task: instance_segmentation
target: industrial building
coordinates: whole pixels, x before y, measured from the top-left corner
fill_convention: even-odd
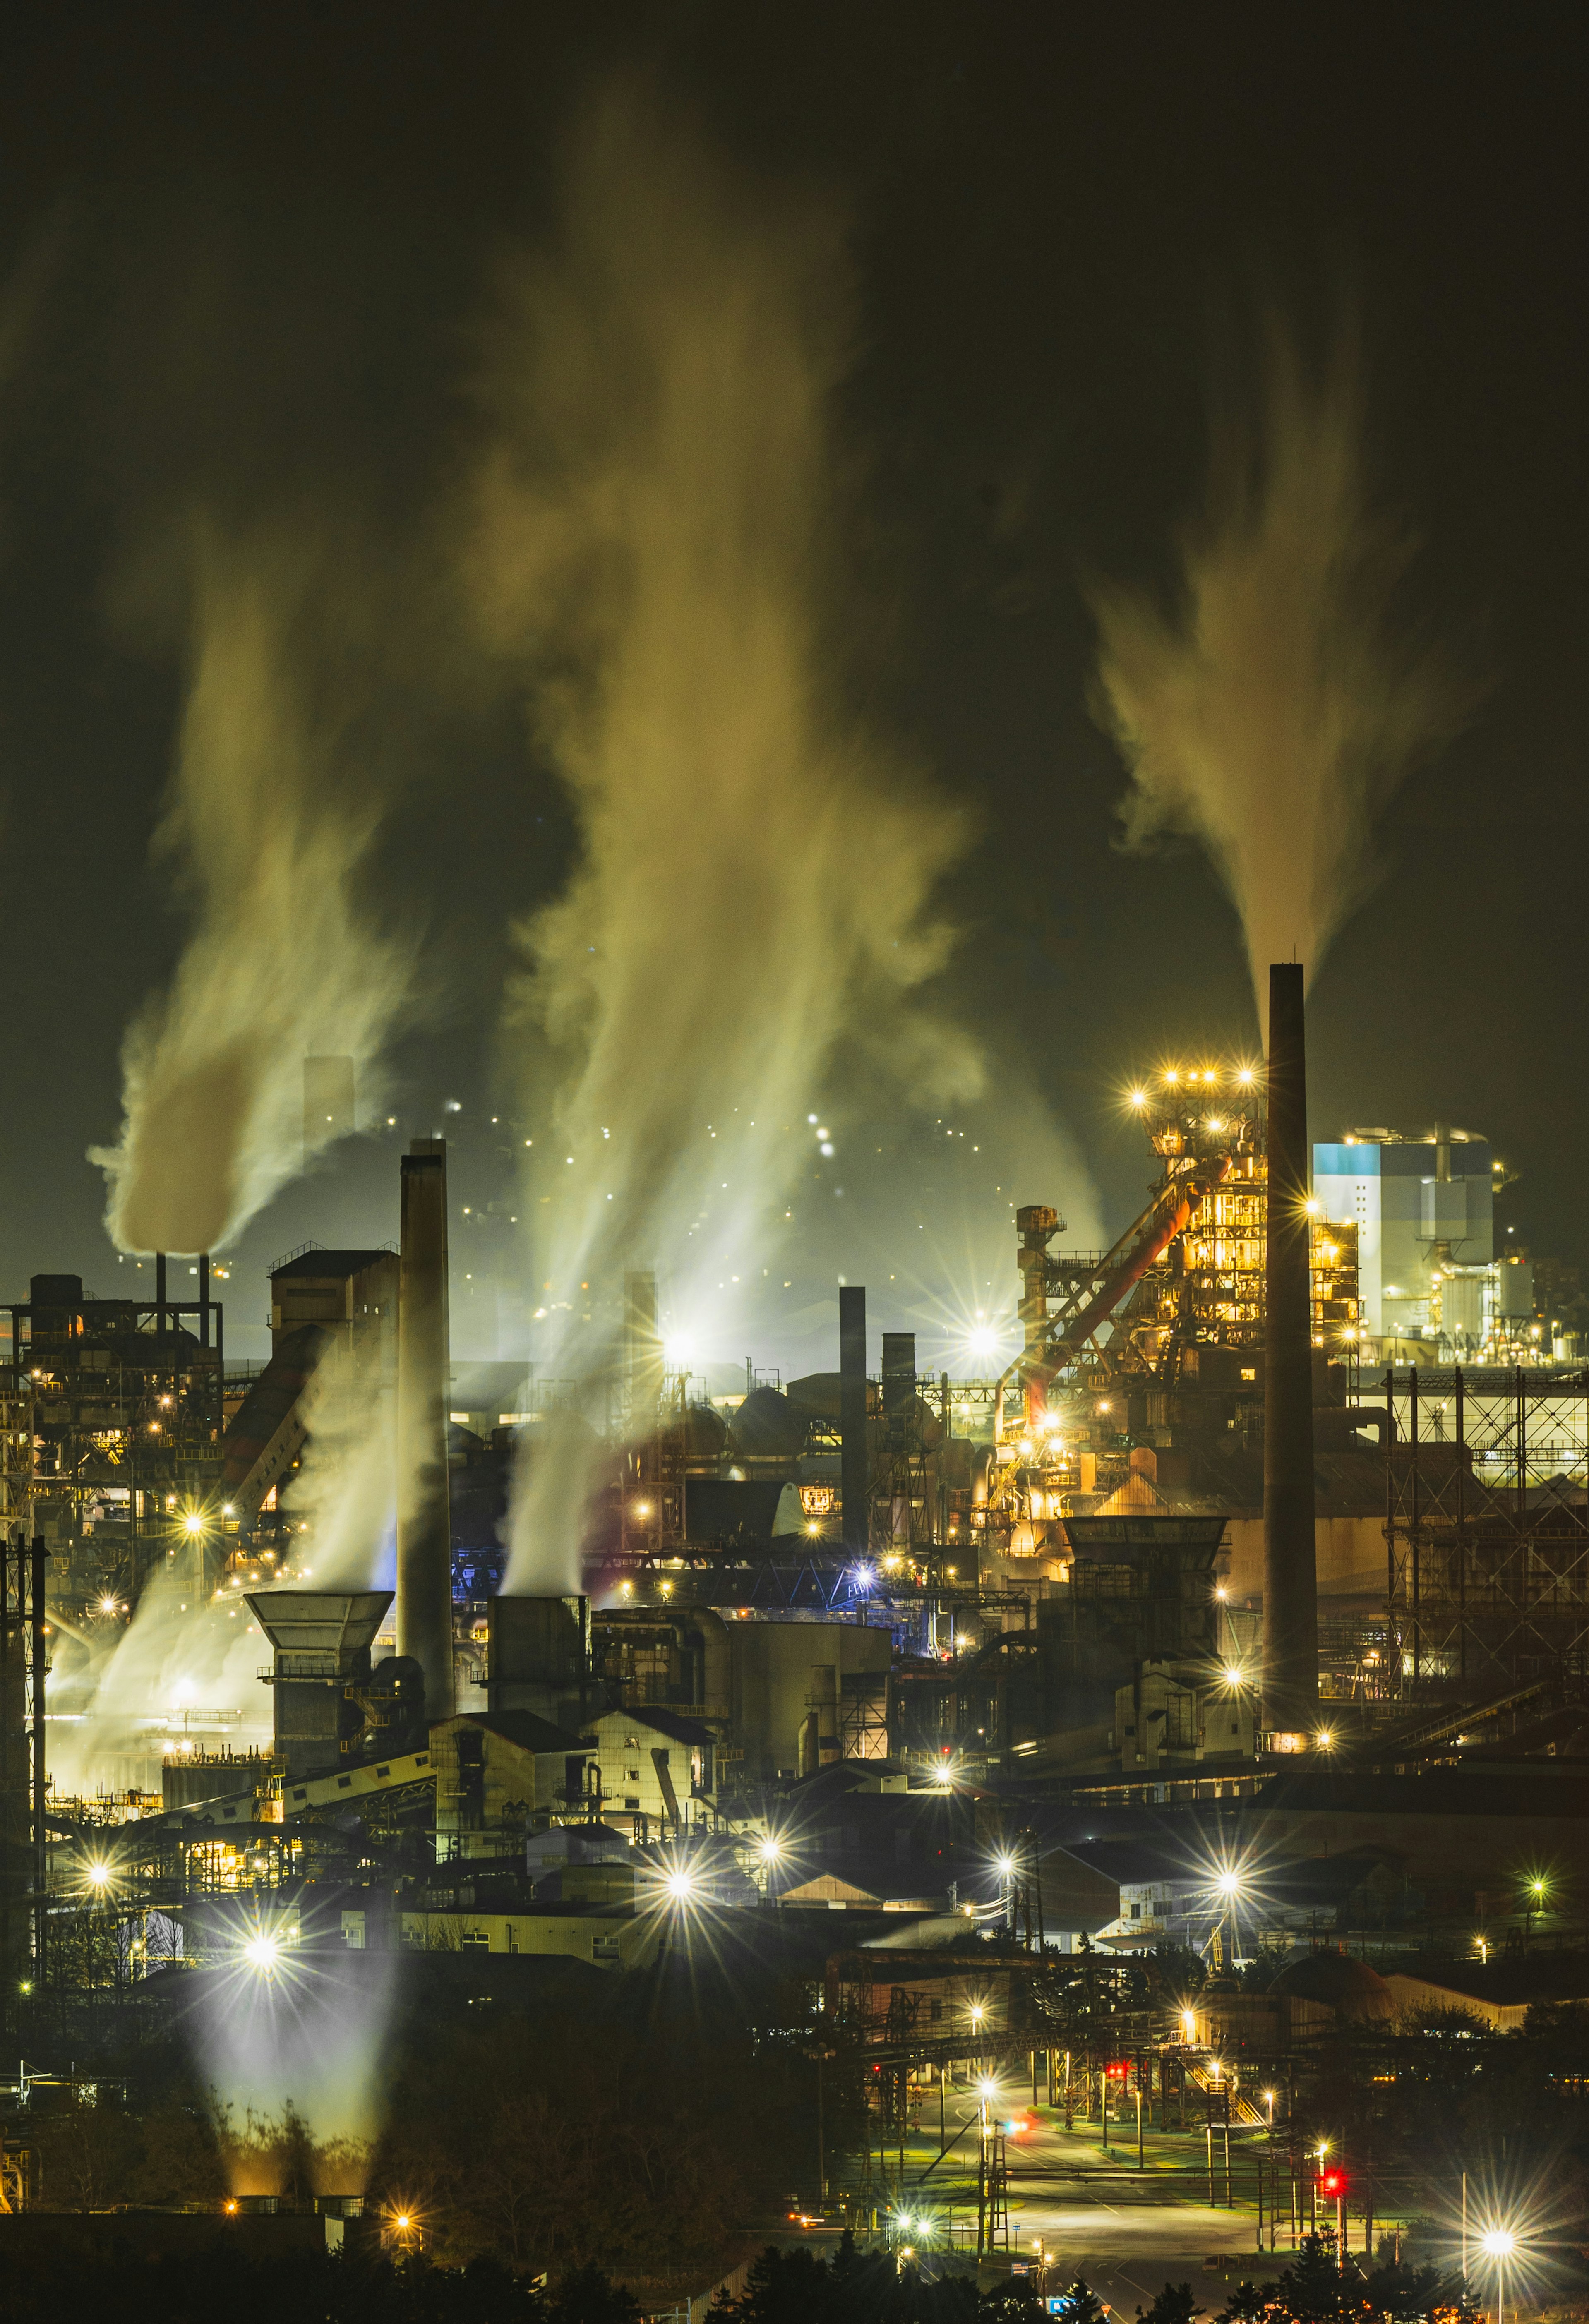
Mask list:
[[[1518,1250],[1498,1251],[1494,1231],[1494,1199],[1510,1181],[1489,1141],[1464,1130],[1439,1123],[1422,1132],[1360,1128],[1313,1148],[1313,1186],[1322,1219],[1355,1233],[1363,1360],[1500,1364],[1530,1363],[1551,1352],[1536,1315],[1532,1263]]]
[[[1527,1277],[1493,1243],[1494,1155],[1464,1132],[1363,1130],[1309,1147],[1299,973],[1276,970],[1269,1065],[1215,1059],[1159,1068],[1132,1093],[1149,1177],[1143,1209],[1107,1252],[1069,1250],[1057,1206],[1019,1208],[1009,1277],[1022,1345],[1002,1378],[920,1373],[910,1333],[870,1334],[860,1286],[836,1302],[835,1369],[787,1381],[748,1367],[744,1397],[716,1406],[663,1362],[652,1275],[625,1276],[621,1384],[577,1595],[508,1595],[492,1550],[507,1463],[554,1406],[517,1372],[457,1418],[448,1345],[447,1148],[426,1139],[402,1157],[396,1248],[297,1249],[271,1268],[272,1358],[254,1376],[228,1379],[208,1262],[176,1302],[161,1262],[152,1304],[95,1301],[75,1278],[39,1277],[13,1314],[2,1489],[11,1537],[0,1625],[0,1834],[10,1988],[125,1987],[139,1965],[214,1948],[226,1897],[310,1898],[348,1946],[560,1954],[616,1970],[658,1959],[660,1911],[679,1883],[725,1911],[832,1912],[926,1933],[997,1909],[1048,1942],[1226,1941],[1184,1867],[1134,1873],[1082,1844],[1102,1818],[1278,1812],[1290,1766],[1442,1769],[1573,1750],[1585,1728],[1587,1374],[1547,1365],[1521,1316]],[[68,1675],[97,1619],[125,1622],[158,1569],[191,1576],[191,1600],[258,1621],[271,1741],[258,1748],[190,1710],[155,1788],[75,1802],[50,1782],[45,1699],[52,1652]],[[335,1393],[392,1445],[396,1590],[314,1587],[316,1417]],[[1394,1878],[1375,1858],[1347,1900],[1395,1920]],[[1311,1861],[1326,1820],[1297,1814],[1283,1852]],[[989,1896],[989,1835],[1028,1871]],[[1296,1936],[1300,1904],[1264,1925]]]

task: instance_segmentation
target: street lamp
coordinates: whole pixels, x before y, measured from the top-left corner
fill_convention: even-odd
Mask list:
[[[1496,2281],[1496,2324],[1504,2324],[1504,2298],[1506,2264],[1517,2250],[1518,2237],[1513,2231],[1502,2226],[1486,2230],[1479,2238],[1480,2250],[1493,2266]]]

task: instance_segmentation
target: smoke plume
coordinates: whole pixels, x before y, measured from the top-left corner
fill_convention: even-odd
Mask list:
[[[377,1376],[356,1377],[344,1356],[334,1353],[320,1361],[306,1393],[307,1447],[286,1499],[295,1519],[304,1517],[309,1523],[313,1582],[317,1589],[361,1591],[393,1583],[395,1566],[396,1483],[395,1389]]]
[[[354,890],[377,825],[375,811],[347,779],[356,714],[323,667],[324,593],[312,558],[267,547],[223,546],[210,538],[195,556],[190,674],[171,791],[156,844],[192,902],[194,927],[169,991],[152,1001],[131,1027],[124,1047],[124,1124],[117,1147],[93,1154],[109,1179],[108,1230],[126,1250],[190,1252],[221,1249],[304,1163],[303,1061],[309,1053],[352,1056],[362,1081],[374,1065],[405,986],[400,953],[365,919]]]
[[[79,1633],[77,1642],[88,1646],[55,1692],[58,1708],[69,1714],[51,1743],[51,1770],[60,1795],[140,1785],[157,1777],[162,1731],[180,1714],[219,1710],[237,1712],[239,1724],[226,1736],[228,1744],[269,1745],[270,1706],[256,1679],[263,1651],[261,1635],[247,1609],[220,1594],[204,1599],[185,1558],[155,1568],[125,1631]]]
[[[573,152],[559,253],[507,272],[488,382],[494,443],[479,475],[467,575],[483,630],[533,687],[539,738],[561,773],[577,813],[583,855],[561,898],[526,923],[513,1033],[528,1074],[550,1061],[554,1086],[532,1212],[550,1230],[537,1263],[552,1370],[593,1302],[613,1297],[624,1265],[656,1266],[674,1326],[708,1334],[716,1290],[768,1256],[792,1176],[808,1167],[818,1086],[836,1042],[860,1031],[882,1071],[923,1095],[975,1083],[974,1061],[910,1002],[951,942],[929,899],[958,843],[945,805],[845,712],[838,682],[832,401],[845,364],[845,263],[839,221],[818,204],[771,198],[667,130],[646,103],[624,92],[596,109]],[[540,1462],[516,1504],[512,1586],[535,1573],[567,1588],[577,1553],[564,1458]]]
[[[1180,604],[1171,619],[1145,595],[1105,588],[1095,594],[1104,714],[1133,775],[1123,811],[1125,844],[1139,847],[1160,831],[1195,834],[1209,850],[1242,918],[1261,1012],[1270,963],[1296,957],[1315,974],[1334,934],[1368,886],[1375,814],[1410,766],[1455,730],[1468,704],[1435,655],[1408,646],[1391,619],[1394,594],[1418,544],[1401,525],[1370,510],[1363,476],[1362,385],[1354,346],[1344,340],[1324,377],[1312,381],[1285,331],[1270,326],[1260,423],[1255,430],[1230,419],[1216,429],[1206,510],[1179,539]]]

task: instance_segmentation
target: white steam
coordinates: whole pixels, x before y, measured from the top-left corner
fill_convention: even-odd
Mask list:
[[[1363,467],[1363,394],[1354,350],[1344,344],[1323,379],[1310,382],[1294,346],[1277,325],[1270,329],[1261,427],[1254,433],[1229,421],[1217,432],[1206,508],[1179,540],[1181,601],[1172,620],[1146,596],[1106,588],[1094,597],[1101,640],[1099,678],[1107,717],[1133,775],[1123,811],[1126,844],[1139,846],[1161,830],[1194,834],[1205,843],[1241,914],[1260,1010],[1266,1009],[1268,964],[1296,958],[1314,975],[1334,934],[1369,885],[1375,813],[1411,765],[1455,729],[1465,706],[1436,657],[1401,642],[1391,622],[1393,595],[1417,545],[1408,531],[1369,509]]]
[[[550,1227],[539,1268],[553,1372],[593,1301],[613,1300],[624,1265],[657,1267],[672,1314],[699,1320],[719,1284],[769,1251],[790,1179],[808,1161],[807,1114],[836,1042],[863,1033],[881,1070],[920,1097],[975,1085],[971,1053],[910,1007],[910,994],[945,962],[951,937],[928,908],[958,840],[945,805],[846,714],[836,679],[831,402],[844,370],[844,248],[837,221],[816,206],[775,202],[662,131],[650,109],[625,95],[598,108],[574,153],[560,254],[507,276],[490,381],[494,443],[480,474],[467,574],[483,629],[537,687],[540,733],[576,803],[584,853],[564,895],[522,928],[525,965],[513,1031],[528,1060],[554,1060],[556,1144],[532,1208]],[[571,1586],[581,1504],[559,1449],[549,1446],[517,1496],[509,1587]]]
[[[344,1354],[333,1350],[319,1365],[304,1396],[308,1441],[300,1469],[291,1480],[289,1504],[294,1518],[306,1517],[310,1526],[310,1569],[317,1590],[365,1590],[393,1583],[394,1578],[396,1506],[395,1386],[374,1372],[356,1377]]]
[[[73,1672],[69,1692],[57,1692],[56,1710],[69,1714],[51,1723],[51,1769],[60,1797],[158,1783],[163,1726],[179,1732],[178,1716],[210,1711],[236,1712],[238,1722],[220,1734],[203,1727],[192,1738],[205,1748],[268,1746],[272,1729],[271,1699],[257,1674],[269,1652],[246,1607],[220,1596],[203,1600],[194,1591],[190,1559],[181,1552],[153,1571],[125,1631],[93,1634],[88,1657]]]
[[[305,1162],[303,1061],[309,1053],[352,1056],[361,1082],[370,1074],[405,991],[406,973],[399,950],[372,929],[353,892],[374,833],[376,814],[346,780],[353,714],[321,669],[320,597],[311,560],[280,550],[223,549],[208,540],[196,558],[191,669],[172,789],[157,843],[191,898],[196,923],[171,988],[132,1024],[124,1048],[124,1125],[116,1148],[93,1153],[109,1178],[108,1231],[127,1250],[203,1251],[222,1248]]]

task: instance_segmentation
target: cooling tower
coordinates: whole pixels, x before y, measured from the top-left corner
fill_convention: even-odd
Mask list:
[[[1312,1735],[1317,1713],[1317,1637],[1311,1328],[1309,1283],[1310,1244],[1303,968],[1293,964],[1270,966],[1267,1094],[1268,1175],[1266,1279],[1262,1728],[1270,1733]]]
[[[398,1393],[397,1651],[417,1662],[424,1674],[427,1716],[432,1721],[451,1716],[455,1706],[448,1434],[449,1380],[448,1266],[446,1143],[440,1139],[414,1139],[402,1163]]]

